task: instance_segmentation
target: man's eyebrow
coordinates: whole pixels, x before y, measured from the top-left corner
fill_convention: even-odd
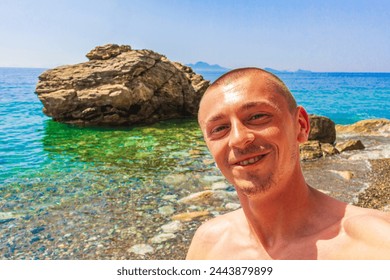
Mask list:
[[[206,120],[206,123],[216,122],[224,118],[225,116],[225,115],[221,113],[222,114],[217,114],[213,116]]]
[[[263,102],[259,102],[254,101],[250,102],[243,104],[240,108],[241,111],[247,110],[257,106],[259,105],[263,105],[265,103]]]
[[[274,108],[278,110],[280,109],[272,103],[271,102],[261,101],[251,101],[246,103],[241,106],[240,105],[239,111],[243,111],[248,110],[254,107],[259,106],[265,106]]]

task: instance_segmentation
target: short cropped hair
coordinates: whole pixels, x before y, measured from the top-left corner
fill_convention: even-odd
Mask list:
[[[210,85],[206,92],[213,89],[217,88],[217,87],[226,85],[242,77],[249,75],[255,76],[263,78],[266,78],[280,89],[279,93],[283,95],[287,102],[290,110],[292,112],[297,108],[297,104],[295,99],[292,94],[288,88],[281,79],[272,73],[267,71],[263,69],[252,67],[245,68],[240,68],[232,70],[226,73],[221,76]]]

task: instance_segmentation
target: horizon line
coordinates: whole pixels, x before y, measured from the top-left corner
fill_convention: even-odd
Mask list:
[[[280,70],[269,67],[257,67],[261,69],[265,69],[267,68],[276,71],[280,72],[275,74],[292,73],[300,72],[313,73],[369,73],[386,74],[390,74],[390,70],[388,71],[344,71],[340,70],[336,71],[316,71],[304,69],[290,70]],[[48,70],[63,66],[68,66],[67,64],[63,64],[65,65],[61,65],[53,67],[39,67],[23,66],[25,67],[17,66],[0,66],[0,68],[25,69],[44,69]],[[236,68],[230,68],[222,67],[227,69],[225,70],[227,71],[221,70],[221,71],[209,69],[212,70],[209,72],[227,72]],[[69,67],[71,65],[73,64],[69,64]]]

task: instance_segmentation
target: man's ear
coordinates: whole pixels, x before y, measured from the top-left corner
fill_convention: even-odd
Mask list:
[[[302,106],[298,106],[297,109],[296,115],[297,125],[297,138],[298,142],[302,143],[307,141],[309,136],[310,128],[310,122],[308,114],[304,108]]]

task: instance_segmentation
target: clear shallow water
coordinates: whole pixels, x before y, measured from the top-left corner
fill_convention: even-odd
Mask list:
[[[204,187],[203,176],[218,176],[218,172],[210,162],[211,157],[204,144],[195,120],[189,119],[162,122],[151,126],[139,126],[128,128],[82,128],[54,122],[42,113],[42,105],[34,93],[37,77],[45,69],[0,68],[0,226],[13,228],[9,221],[21,216],[28,220],[31,215],[42,216],[51,207],[59,211],[66,209],[77,209],[94,198],[104,196],[109,190],[117,193],[117,203],[128,204],[141,211],[146,211],[140,216],[152,221],[150,214],[158,215],[158,208],[166,203],[160,199],[165,195],[176,195],[180,197]],[[390,74],[322,73],[283,73],[279,75],[287,84],[300,104],[306,107],[309,112],[330,117],[338,124],[346,124],[368,118],[390,118]],[[189,174],[187,178],[196,178],[192,181],[175,183],[168,180],[170,175]],[[106,206],[100,202],[93,206],[91,201],[91,211],[104,211]],[[204,73],[204,78],[212,80],[218,77],[221,73]],[[6,258],[12,258],[12,251],[7,251]],[[85,218],[85,213],[81,211],[79,215]],[[25,245],[26,251],[32,249]]]

